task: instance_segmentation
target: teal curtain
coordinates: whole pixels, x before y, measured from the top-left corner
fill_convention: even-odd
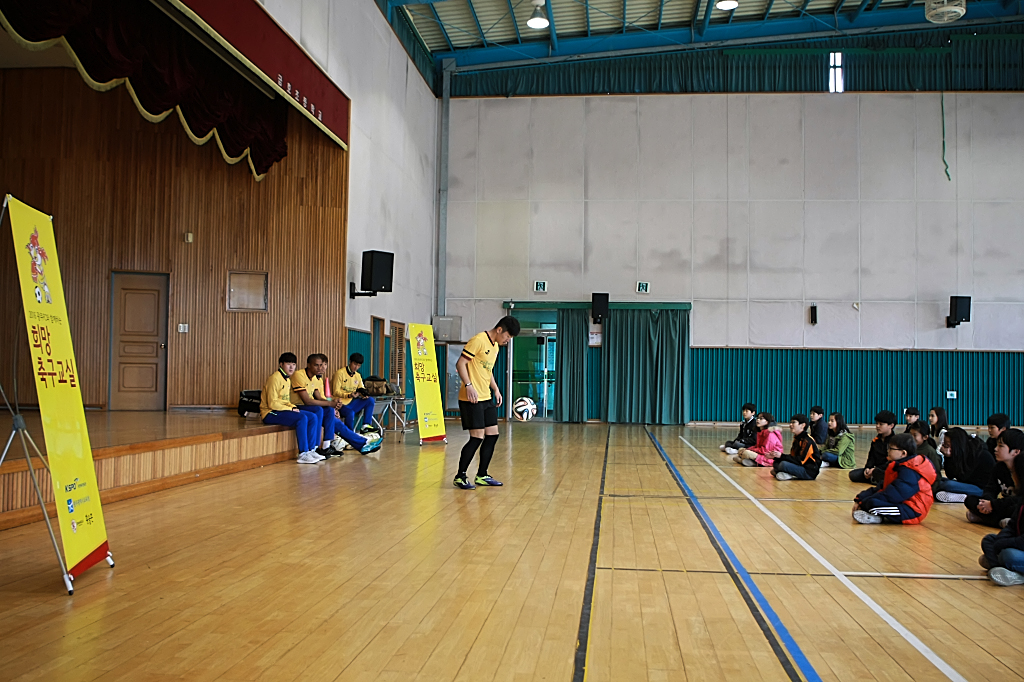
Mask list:
[[[589,339],[589,309],[562,309],[557,310],[556,336],[557,342],[557,358],[555,366],[554,420],[561,422],[584,422],[587,418],[587,363]]]
[[[687,310],[613,309],[604,322],[603,332],[602,375],[606,392],[603,398],[602,415],[605,421],[617,423],[679,424],[688,421],[687,391],[688,381],[687,361],[689,344]]]

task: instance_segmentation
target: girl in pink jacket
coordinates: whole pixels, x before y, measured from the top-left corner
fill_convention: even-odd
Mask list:
[[[740,449],[738,453],[730,457],[733,462],[748,466],[760,466],[769,467],[773,465],[774,459],[783,452],[783,446],[781,430],[776,424],[772,414],[765,412],[757,414],[756,421],[758,428],[757,442],[753,447]]]

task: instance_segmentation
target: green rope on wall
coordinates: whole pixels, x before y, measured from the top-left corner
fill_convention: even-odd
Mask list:
[[[940,104],[942,120],[942,159],[945,169],[945,173],[948,181],[951,181],[948,164],[946,160],[946,132],[944,108],[944,92],[940,94]]]

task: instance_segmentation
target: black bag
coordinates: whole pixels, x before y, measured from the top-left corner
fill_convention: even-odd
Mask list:
[[[237,409],[239,416],[245,418],[249,412],[257,414],[260,412],[261,394],[261,390],[242,390],[240,394],[239,404]]]

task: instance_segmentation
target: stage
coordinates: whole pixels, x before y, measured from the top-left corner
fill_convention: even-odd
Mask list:
[[[86,417],[99,486],[105,503],[278,462],[294,456],[296,450],[294,435],[282,427],[264,425],[257,420],[243,419],[229,410],[173,410],[164,412],[87,412]],[[42,519],[20,442],[17,436],[0,469],[0,530]],[[23,415],[30,434],[45,455],[46,450],[38,411],[24,411]],[[35,456],[32,461],[52,517],[53,495],[48,473]],[[0,429],[4,444],[11,431],[12,419],[7,412],[0,416]]]

